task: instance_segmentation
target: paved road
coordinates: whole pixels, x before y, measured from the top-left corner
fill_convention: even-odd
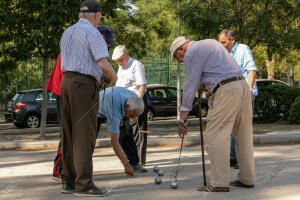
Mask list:
[[[178,157],[179,149],[174,147],[154,148],[149,148],[148,159],[148,164],[149,172],[145,175],[139,174],[134,177],[125,176],[120,163],[113,153],[112,148],[104,148],[96,149],[94,159],[94,179],[97,186],[104,187],[111,191],[110,196],[101,198],[105,200],[159,200],[163,199],[210,200],[239,200],[243,199],[248,200],[256,199],[277,200],[300,200],[300,145],[289,145],[287,146],[265,146],[255,147],[256,167],[256,184],[254,189],[231,188],[231,193],[206,193],[196,191],[196,187],[202,183],[202,174],[201,167],[200,150],[199,146],[193,147],[185,147],[182,156],[183,165],[179,174],[179,187],[176,191],[169,188],[169,182],[175,168]],[[71,199],[77,199],[74,195],[60,194],[61,185],[49,178],[52,171],[52,160],[56,151],[0,151],[0,200],[13,199],[36,200]],[[154,179],[155,175],[152,171],[153,165],[158,165],[166,171],[162,185],[154,185]],[[237,170],[231,169],[231,179],[234,180],[236,176]],[[95,198],[79,198],[82,199],[97,199]],[[207,169],[209,174],[209,163]]]

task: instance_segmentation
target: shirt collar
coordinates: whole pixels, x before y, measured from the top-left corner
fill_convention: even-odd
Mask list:
[[[126,64],[124,69],[125,69],[129,68],[132,64],[134,60],[133,58],[129,57],[129,59],[127,63],[128,64]]]
[[[230,54],[233,55],[234,55],[236,51],[239,44],[237,41],[232,49],[231,48]]]
[[[84,23],[94,27],[89,20],[88,20],[84,18],[80,18],[79,21],[80,23]]]

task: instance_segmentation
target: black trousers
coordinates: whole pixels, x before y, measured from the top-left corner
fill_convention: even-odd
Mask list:
[[[137,164],[139,163],[139,159],[138,154],[137,147],[134,140],[133,134],[133,130],[130,124],[130,120],[128,118],[124,117],[120,125],[120,131],[119,142],[127,158],[132,166]],[[97,128],[97,133],[99,132],[101,125],[101,124],[105,122],[105,119],[103,118],[98,117]]]
[[[147,142],[147,134],[143,133],[140,133],[140,129],[141,130],[147,131],[147,116],[148,98],[149,98],[146,93],[143,98],[144,103],[145,107],[144,112],[138,117],[138,121],[136,120],[131,120],[130,124],[131,124],[133,130],[133,134],[134,138],[138,151],[139,160],[142,162],[140,163],[144,165],[146,164],[146,160]]]

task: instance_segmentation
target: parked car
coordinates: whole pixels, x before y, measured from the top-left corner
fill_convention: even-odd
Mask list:
[[[265,87],[269,85],[285,85],[289,86],[289,84],[283,81],[274,79],[273,80],[267,79],[256,79],[257,86],[258,88],[258,93],[259,91],[262,87]]]
[[[42,89],[36,89],[32,90],[19,91],[8,104],[8,110],[5,114],[6,122],[13,122],[16,127],[20,128],[26,127],[31,128],[35,128],[40,126],[41,116],[42,98]],[[48,104],[47,119],[47,123],[58,123],[57,112],[56,100],[53,96],[53,92],[48,92]]]
[[[149,86],[148,85],[146,94],[147,93],[149,97],[149,101],[148,110],[147,116],[148,120],[153,120],[154,117],[163,116],[176,116],[177,114],[177,88],[175,87],[163,86],[159,85],[157,86]],[[202,116],[206,116],[208,111],[208,100],[205,98],[201,98]],[[190,115],[193,115],[198,116],[198,103],[197,98],[195,98],[193,104],[192,111],[191,109]]]

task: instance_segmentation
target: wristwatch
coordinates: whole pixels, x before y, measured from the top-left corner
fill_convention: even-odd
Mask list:
[[[251,93],[253,90],[253,88],[250,88]]]

